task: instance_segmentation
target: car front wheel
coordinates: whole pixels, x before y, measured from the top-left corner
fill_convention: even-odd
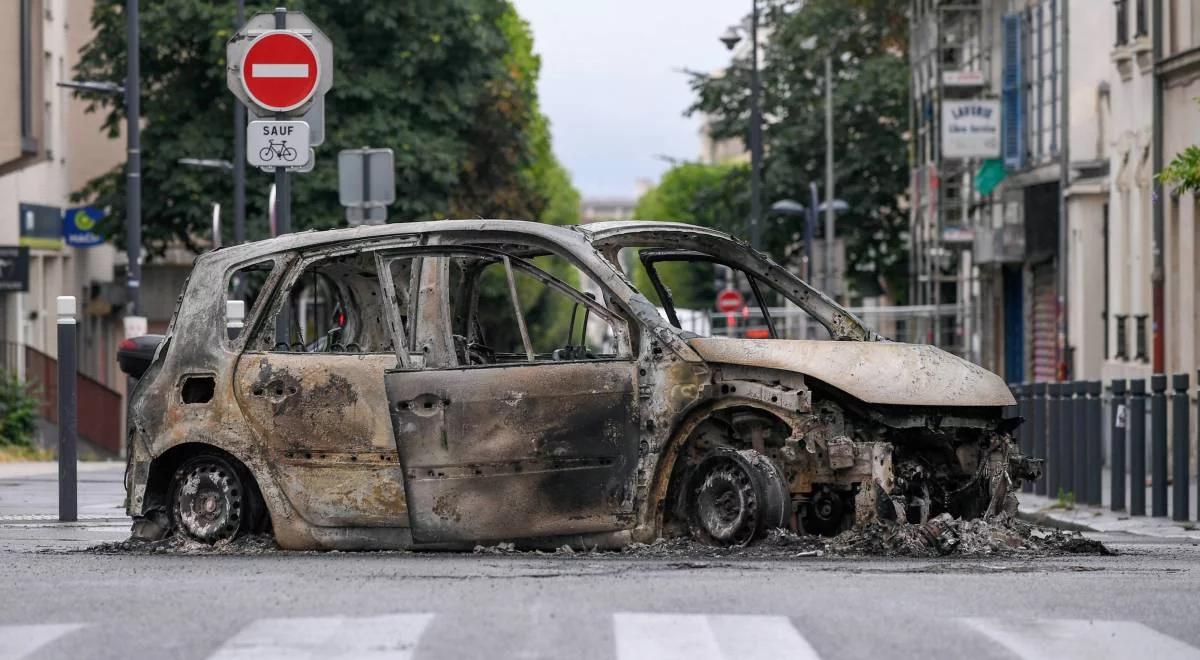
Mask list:
[[[786,484],[780,472],[767,457],[752,450],[739,451],[720,447],[702,460],[691,477],[689,486],[688,513],[690,531],[693,537],[706,544],[720,546],[742,546],[763,535],[770,529],[785,526],[790,506],[790,500]]]
[[[257,531],[262,517],[263,506],[250,477],[244,469],[221,456],[205,454],[188,459],[174,472],[170,490],[170,512],[174,528],[189,538],[203,543],[212,544],[229,540]]]

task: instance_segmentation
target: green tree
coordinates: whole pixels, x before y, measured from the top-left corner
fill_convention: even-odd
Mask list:
[[[336,152],[366,145],[393,147],[396,155],[397,202],[389,211],[394,220],[417,220],[450,217],[511,217],[572,222],[570,181],[550,152],[548,127],[536,104],[537,63],[526,28],[507,0],[445,0],[413,3],[384,0],[294,0],[288,7],[304,11],[334,43],[334,87],[326,97],[326,141],[318,150],[315,170],[294,177],[293,208],[296,228],[324,228],[342,225],[344,213],[337,200]],[[231,209],[232,184],[228,175],[177,166],[179,157],[242,158],[233,152],[232,94],[226,89],[224,47],[233,30],[233,3],[219,0],[164,0],[142,5],[141,22],[144,241],[152,257],[176,240],[196,249],[198,237],[207,237],[209,203],[216,201]],[[120,1],[97,1],[92,18],[97,35],[84,49],[75,74],[82,79],[121,80],[125,71],[125,24]],[[124,181],[122,166],[92,181],[79,195],[111,209],[101,231],[123,241]],[[266,194],[271,178],[250,168],[247,183],[248,236],[266,237]],[[119,97],[95,98],[92,108],[106,112],[106,126],[113,135],[124,122],[124,104]],[[274,4],[254,3],[247,13],[272,10]]]
[[[907,142],[907,2],[899,0],[772,0],[762,15],[768,38],[762,62],[764,129],[764,205],[788,196],[807,203],[808,182],[823,182],[825,153],[824,116],[824,58],[832,53],[836,196],[849,202],[850,210],[838,216],[839,235],[845,237],[850,283],[861,296],[884,289],[897,299],[904,295],[907,267],[904,246],[908,220],[903,206],[908,183]],[[703,112],[713,120],[713,135],[718,138],[746,136],[749,117],[749,61],[739,56],[723,75],[697,75],[692,82],[698,97],[690,112]],[[763,247],[780,259],[803,232],[801,218],[767,218]]]
[[[1162,183],[1181,193],[1185,192],[1200,193],[1200,146],[1190,145],[1177,154],[1158,176]],[[1200,97],[1195,100],[1200,103]]]

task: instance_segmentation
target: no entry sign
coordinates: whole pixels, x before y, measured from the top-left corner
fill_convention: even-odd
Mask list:
[[[308,102],[317,90],[320,73],[320,62],[316,50],[308,39],[294,32],[283,30],[273,30],[264,33],[255,38],[246,50],[241,63],[241,80],[244,90],[251,101],[263,109],[273,112],[286,112],[296,109]]]
[[[718,311],[729,313],[738,311],[745,307],[745,301],[741,293],[734,289],[726,289],[719,292],[716,299],[716,307]]]

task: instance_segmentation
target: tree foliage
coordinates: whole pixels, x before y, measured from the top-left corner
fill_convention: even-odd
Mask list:
[[[849,211],[838,216],[839,235],[845,238],[850,282],[859,293],[876,292],[880,286],[897,297],[903,296],[907,268],[904,247],[907,224],[904,199],[908,181],[907,144],[907,3],[901,0],[770,0],[761,18],[767,38],[762,63],[764,130],[764,206],[787,196],[807,203],[808,183],[825,181],[824,62],[827,53],[832,56],[835,172],[836,196],[849,202]],[[703,112],[713,120],[713,135],[720,139],[747,135],[750,112],[750,69],[748,55],[736,58],[724,75],[697,75],[692,82],[698,98],[689,112]],[[782,259],[803,235],[802,218],[766,218],[763,247],[774,256]]]
[[[1177,154],[1158,176],[1162,183],[1172,188],[1179,193],[1188,192],[1196,193],[1200,192],[1200,146],[1190,145]]]
[[[318,148],[315,170],[292,178],[295,228],[328,228],[344,223],[337,195],[336,152],[361,146],[392,147],[396,156],[397,200],[388,213],[395,221],[454,217],[516,217],[566,223],[575,221],[574,188],[551,152],[548,127],[537,106],[535,83],[539,65],[528,30],[507,0],[444,0],[412,3],[387,0],[293,0],[288,8],[304,11],[334,43],[334,86],[326,97],[326,142]],[[211,202],[232,208],[232,177],[218,171],[189,169],[176,164],[183,157],[241,158],[232,152],[234,96],[225,88],[225,45],[233,31],[233,3],[216,0],[165,0],[142,4],[141,29],[143,188],[144,242],[153,255],[175,240],[197,249],[197,238],[207,237]],[[84,49],[75,75],[84,80],[122,80],[126,68],[123,2],[97,1],[91,18],[97,35]],[[122,239],[125,208],[123,165],[89,183],[79,196],[111,209],[101,231]],[[247,225],[250,239],[266,237],[266,206],[270,175],[247,168]],[[93,98],[93,108],[106,113],[106,126],[113,135],[126,119],[123,100],[116,97]],[[274,4],[252,3],[247,15],[272,9]]]

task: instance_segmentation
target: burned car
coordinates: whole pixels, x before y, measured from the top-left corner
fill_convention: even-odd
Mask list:
[[[745,544],[774,527],[827,535],[874,520],[923,522],[942,513],[967,518],[1012,514],[1021,480],[1037,477],[1037,463],[1020,455],[1004,410],[1015,402],[1000,377],[934,347],[889,342],[809,285],[745,244],[717,231],[677,223],[625,222],[560,227],[522,221],[474,220],[401,224],[301,233],[216,250],[198,257],[168,330],[130,395],[127,488],[136,536],[156,539],[174,531],[210,544],[257,532],[272,532],[281,548],[301,549],[462,548],[504,541],[527,547],[614,547],[682,534],[716,545]],[[693,324],[668,274],[717,271],[746,294],[758,328]],[[822,337],[796,339],[795,314]],[[245,305],[244,324],[227,320],[227,307]]]

